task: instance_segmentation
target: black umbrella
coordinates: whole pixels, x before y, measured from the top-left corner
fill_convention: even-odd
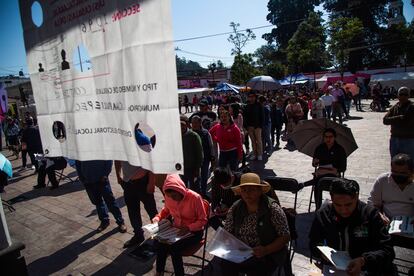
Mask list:
[[[290,136],[299,152],[301,152],[311,157],[313,157],[315,149],[323,142],[323,136],[322,136],[324,129],[331,128],[335,130],[337,134],[335,141],[343,147],[347,156],[348,156],[354,151],[358,148],[357,144],[352,133],[351,129],[345,126],[336,123],[330,120],[323,118],[319,119],[305,120],[299,122]]]

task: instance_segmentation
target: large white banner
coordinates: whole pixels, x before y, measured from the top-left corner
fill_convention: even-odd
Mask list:
[[[62,156],[79,160],[127,160],[134,165],[140,165],[157,173],[178,172],[182,166],[182,150],[177,98],[177,84],[172,32],[171,6],[169,0],[144,0],[138,1],[118,0],[57,0],[41,1],[20,0],[20,9],[23,26],[29,71],[33,89],[44,152],[50,156]]]

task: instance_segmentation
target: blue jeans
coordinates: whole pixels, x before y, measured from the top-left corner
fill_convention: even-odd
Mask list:
[[[410,159],[414,160],[414,139],[412,138],[403,138],[391,137],[390,142],[390,150],[391,158],[399,153],[403,153],[407,154],[412,158]]]
[[[331,117],[332,106],[325,106],[325,109],[323,111],[324,117],[330,119]]]
[[[219,166],[222,167],[226,167],[228,164],[232,171],[236,171],[238,167],[238,158],[237,149],[233,149],[235,150],[225,151],[220,151],[219,160]]]
[[[262,130],[263,148],[268,152],[272,149],[271,134],[271,123],[264,125],[262,129]]]
[[[204,196],[206,195],[207,191],[207,183],[209,176],[209,170],[210,160],[209,160],[205,158],[202,164],[200,176],[201,195]]]
[[[85,188],[88,195],[91,201],[96,207],[97,212],[99,218],[101,222],[109,222],[108,208],[113,215],[118,225],[125,223],[120,210],[116,202],[111,189],[110,183],[107,178],[105,181],[92,183],[84,183]]]

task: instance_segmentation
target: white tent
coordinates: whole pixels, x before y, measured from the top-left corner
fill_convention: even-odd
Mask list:
[[[394,73],[384,74],[372,75],[370,81],[370,85],[376,84],[378,82],[382,83],[382,87],[387,86],[393,86],[397,89],[402,86],[406,86],[411,89],[414,89],[414,72],[401,72],[399,73]]]

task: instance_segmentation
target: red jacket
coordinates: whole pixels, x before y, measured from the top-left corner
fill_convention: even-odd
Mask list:
[[[204,227],[207,223],[207,214],[202,197],[195,192],[185,187],[185,185],[181,179],[177,174],[171,174],[166,177],[163,188],[164,194],[166,190],[173,190],[178,192],[185,197],[179,202],[173,200],[169,197],[165,195],[165,205],[159,214],[154,217],[153,222],[157,222],[170,216],[171,215],[174,220],[174,227],[180,227],[187,226],[191,232],[203,230]]]
[[[243,155],[241,135],[240,130],[237,125],[233,123],[229,127],[225,127],[221,124],[217,124],[210,129],[210,133],[212,137],[213,141],[217,142],[219,145],[220,151],[228,151],[233,149],[237,149],[239,160]]]

